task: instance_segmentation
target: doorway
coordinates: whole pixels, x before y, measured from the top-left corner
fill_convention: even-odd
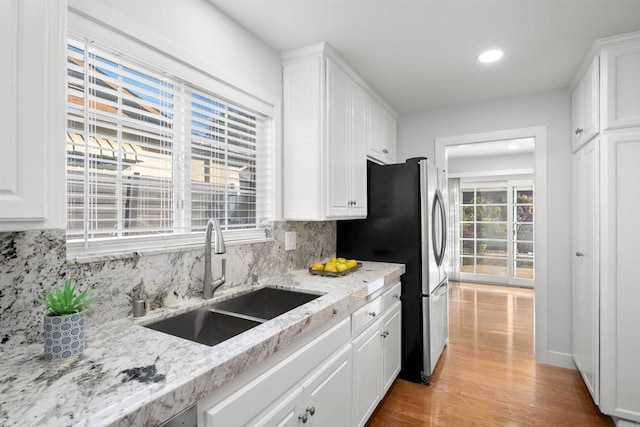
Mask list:
[[[534,145],[533,154],[533,168],[531,172],[536,193],[533,203],[533,211],[537,213],[533,235],[533,242],[535,247],[534,282],[534,352],[535,360],[544,363],[548,363],[548,330],[547,307],[547,181],[547,129],[546,126],[523,128],[457,136],[435,139],[436,156],[436,165],[446,171],[449,171],[449,155],[459,149],[481,149],[483,144],[493,143],[493,144],[525,139],[531,139]],[[513,171],[501,172],[504,176],[514,173],[521,176],[516,167]],[[459,223],[459,218],[450,218],[455,222]],[[475,171],[469,171],[477,175]]]

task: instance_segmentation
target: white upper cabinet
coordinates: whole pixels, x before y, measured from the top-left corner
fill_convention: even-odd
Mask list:
[[[606,85],[603,92],[603,129],[610,129],[640,126],[640,77],[640,43],[636,40],[635,43],[628,43],[615,47],[605,48],[602,52],[602,62],[603,80]]]
[[[65,185],[64,178],[65,158],[64,109],[66,3],[55,0],[38,1],[2,0],[0,4],[0,82],[0,127],[4,135],[0,139],[0,231],[16,231],[36,229],[65,227]]]
[[[589,66],[577,85],[572,94],[571,101],[572,141],[572,148],[574,152],[599,132],[599,58],[597,55]]]
[[[369,96],[367,100],[368,131],[367,138],[367,156],[378,163],[387,164],[396,163],[396,117],[374,98]]]
[[[305,48],[283,53],[284,168],[283,175],[284,218],[291,220],[318,220],[364,218],[367,214],[366,163],[371,136],[375,135],[387,142],[391,131],[395,142],[395,113],[384,108],[375,94],[329,45],[322,43]],[[371,121],[371,107],[374,103],[379,110],[379,118]],[[388,156],[395,155],[395,143],[391,150],[386,149]],[[372,125],[380,127],[373,131]]]
[[[364,93],[350,77],[344,69],[328,58],[326,62],[328,113],[327,163],[328,171],[327,177],[328,183],[328,190],[326,194],[327,209],[326,218],[335,218],[366,217],[367,211],[366,205],[367,193],[366,181],[365,134],[366,120],[364,98]]]

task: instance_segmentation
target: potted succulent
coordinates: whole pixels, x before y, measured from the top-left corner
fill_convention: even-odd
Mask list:
[[[51,291],[47,290],[44,298],[39,301],[45,306],[44,327],[44,356],[46,361],[61,360],[79,355],[84,349],[84,325],[85,321],[83,311],[97,300],[89,299],[87,289],[76,295],[76,284],[71,280],[67,280],[62,288],[59,284]]]

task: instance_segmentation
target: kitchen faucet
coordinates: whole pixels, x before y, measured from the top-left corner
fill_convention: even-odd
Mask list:
[[[222,275],[218,278],[212,281],[211,262],[211,238],[212,230],[215,226],[215,231],[214,254],[222,254],[226,253],[226,249],[223,236],[220,227],[219,222],[215,219],[212,218],[207,222],[205,244],[205,268],[203,286],[203,295],[204,299],[211,299],[216,289],[225,283],[226,259],[222,258]]]

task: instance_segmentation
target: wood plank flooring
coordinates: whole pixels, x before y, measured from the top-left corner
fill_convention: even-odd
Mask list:
[[[577,371],[536,363],[533,358],[533,291],[529,289],[451,282],[450,291],[450,333],[449,341],[431,379],[429,387],[397,379],[388,394],[368,422],[367,427],[441,426],[613,426],[612,420],[598,411]]]

